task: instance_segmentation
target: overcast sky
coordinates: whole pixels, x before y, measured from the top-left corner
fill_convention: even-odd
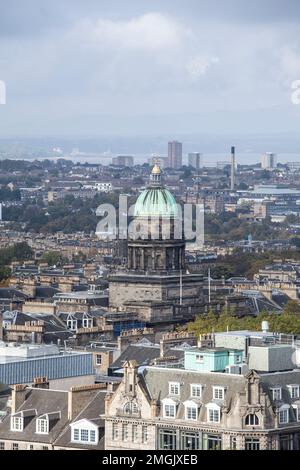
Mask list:
[[[300,107],[291,103],[291,83],[300,78],[300,0],[86,0],[0,0],[0,80],[5,81],[7,89],[7,105],[0,105],[0,137],[13,136],[52,136],[59,135],[82,136],[159,134],[194,133],[220,133],[297,132],[300,125]]]

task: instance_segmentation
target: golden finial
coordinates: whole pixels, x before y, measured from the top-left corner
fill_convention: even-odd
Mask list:
[[[155,164],[153,168],[151,174],[152,172],[152,176],[153,175],[161,174],[161,170],[159,166],[156,164]]]
[[[151,174],[156,175],[161,174],[161,169],[159,165],[160,164],[160,160],[159,157],[155,157],[154,159],[153,157],[153,162],[154,166],[153,166]]]

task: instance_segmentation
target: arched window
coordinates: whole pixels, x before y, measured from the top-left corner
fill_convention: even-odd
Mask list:
[[[246,417],[245,424],[248,426],[255,426],[259,425],[259,420],[256,414],[248,414]]]
[[[127,402],[124,406],[124,413],[130,415],[130,414],[134,414],[138,413],[139,410],[137,404],[134,402]]]

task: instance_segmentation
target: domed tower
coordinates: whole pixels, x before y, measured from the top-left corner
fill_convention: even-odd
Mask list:
[[[155,164],[151,172],[149,185],[139,196],[135,204],[132,224],[133,230],[129,230],[128,239],[128,260],[127,269],[109,276],[109,304],[110,308],[135,316],[142,322],[151,326],[192,320],[203,306],[203,275],[187,273],[185,266],[185,242],[182,225],[181,208],[169,190],[164,187],[162,180],[162,173],[159,165]]]
[[[152,170],[148,187],[141,193],[136,202],[134,210],[133,232],[129,234],[128,247],[128,269],[130,270],[166,274],[171,272],[184,270],[185,262],[185,241],[183,235],[183,230],[181,212],[181,207],[177,204],[175,199],[171,192],[162,185],[162,173],[159,166],[155,164]]]

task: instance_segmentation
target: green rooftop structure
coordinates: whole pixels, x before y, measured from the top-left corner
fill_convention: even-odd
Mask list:
[[[162,185],[161,176],[161,171],[157,163],[152,169],[149,186],[141,193],[136,202],[134,212],[134,217],[143,217],[141,218],[156,217],[167,218],[169,219],[178,217],[178,210],[176,200],[169,190]]]

